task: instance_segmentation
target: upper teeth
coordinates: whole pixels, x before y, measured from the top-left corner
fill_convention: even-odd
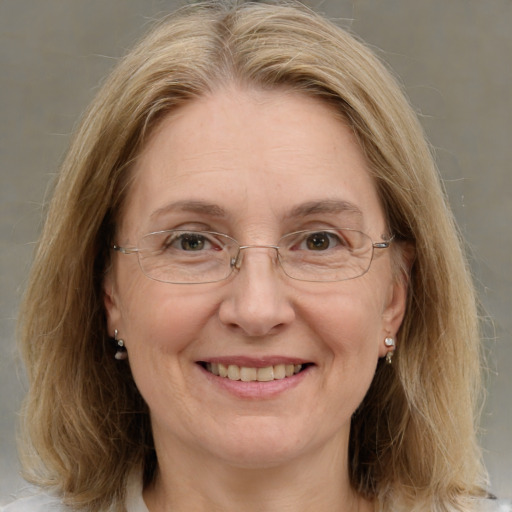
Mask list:
[[[293,375],[299,372],[302,368],[302,364],[280,364],[262,368],[238,366],[233,364],[227,365],[220,363],[206,363],[206,369],[215,375],[233,380],[239,380],[247,382],[252,381],[257,381],[264,382],[282,379]]]

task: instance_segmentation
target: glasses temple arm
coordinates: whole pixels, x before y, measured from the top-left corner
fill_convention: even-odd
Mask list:
[[[138,253],[140,249],[136,248],[128,248],[117,246],[115,243],[112,247],[113,250],[119,252],[123,254],[129,254]]]
[[[389,247],[394,239],[395,238],[393,234],[388,240],[381,242],[373,242],[372,244],[374,248],[380,248],[384,249]]]

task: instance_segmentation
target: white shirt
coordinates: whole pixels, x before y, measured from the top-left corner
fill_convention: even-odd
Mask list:
[[[41,493],[19,499],[6,506],[0,508],[0,512],[71,512],[69,508],[62,504],[60,500],[47,494]],[[149,512],[143,499],[142,490],[142,483],[140,478],[131,477],[127,488],[126,505],[127,512]]]
[[[71,512],[69,508],[63,505],[59,499],[45,494],[39,494],[17,500],[10,504],[0,508],[0,512]],[[127,512],[149,512],[144,502],[142,494],[142,484],[137,481],[128,486],[126,502]],[[478,510],[482,512],[512,512],[512,502],[508,500],[481,500],[481,505]]]

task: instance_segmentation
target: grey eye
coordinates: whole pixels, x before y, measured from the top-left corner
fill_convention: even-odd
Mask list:
[[[177,241],[178,241],[182,250],[189,251],[198,251],[203,250],[207,242],[204,236],[193,234],[186,234],[179,237]]]
[[[211,249],[213,245],[213,241],[203,234],[191,232],[178,233],[174,232],[163,241],[162,246],[162,250],[167,250],[172,249],[177,251],[194,252],[200,252],[206,249]]]

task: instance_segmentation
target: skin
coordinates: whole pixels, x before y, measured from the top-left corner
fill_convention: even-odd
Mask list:
[[[351,416],[362,400],[372,380],[378,359],[386,355],[384,338],[397,333],[405,307],[405,287],[393,277],[390,250],[377,250],[369,272],[358,278],[342,282],[316,283],[295,281],[283,274],[272,249],[255,248],[245,251],[241,268],[224,282],[176,286],[151,280],[140,271],[136,255],[117,254],[113,270],[105,282],[105,303],[110,334],[117,328],[126,345],[134,379],[150,410],[159,465],[157,480],[143,492],[149,511],[244,511],[372,510],[373,505],[354,493],[348,482],[348,442]],[[156,230],[178,228],[208,229],[228,234],[244,244],[275,244],[282,235],[295,230],[342,226],[357,228],[379,242],[386,233],[385,218],[363,154],[350,128],[320,101],[295,92],[247,90],[232,86],[189,103],[162,121],[133,168],[135,178],[115,242],[122,246],[135,247],[142,235]],[[241,382],[235,390],[224,389],[221,378],[208,373],[196,362],[244,357],[254,365],[279,357],[313,363],[294,383],[276,391],[272,382],[251,396],[244,395]],[[348,203],[355,208],[331,212],[333,201]],[[296,207],[313,202],[322,206],[307,212]],[[190,203],[216,205],[198,208]]]

